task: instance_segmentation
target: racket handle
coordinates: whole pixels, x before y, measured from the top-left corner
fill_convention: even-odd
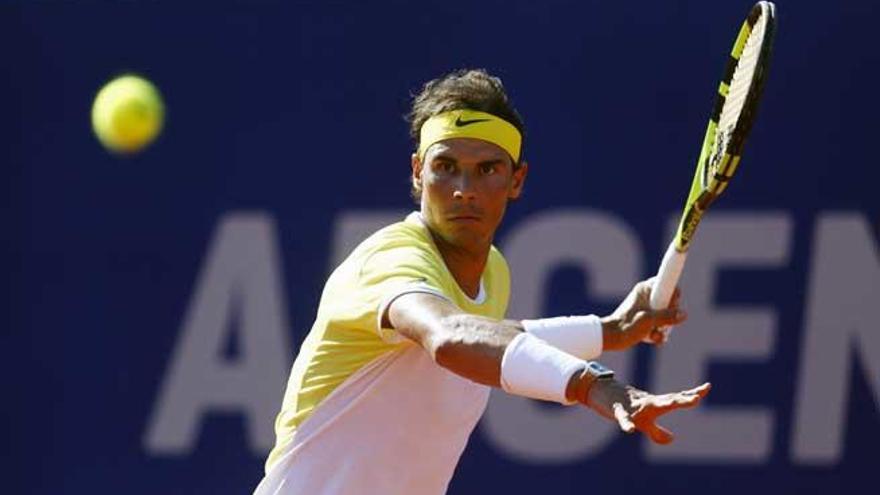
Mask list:
[[[663,258],[654,283],[651,294],[650,303],[652,309],[664,309],[668,307],[672,296],[676,287],[683,269],[688,254],[677,251],[674,239],[670,244]]]
[[[663,258],[652,288],[650,303],[651,309],[664,309],[668,307],[672,296],[676,287],[686,261],[687,253],[679,252],[675,247],[675,239],[670,244]],[[649,343],[665,343],[668,341],[672,328],[668,326],[663,326],[658,329],[663,337],[659,342],[655,342],[650,335],[644,338],[642,342]]]

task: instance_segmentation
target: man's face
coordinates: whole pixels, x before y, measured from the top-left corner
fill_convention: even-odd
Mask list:
[[[521,192],[528,166],[524,164],[514,172],[512,159],[503,149],[496,145],[479,139],[463,138],[454,138],[441,141],[430,146],[425,154],[424,163],[415,154],[412,159],[414,185],[421,189],[421,215],[435,234],[439,235],[444,241],[457,247],[477,249],[490,244],[504,214],[508,200],[517,198]]]

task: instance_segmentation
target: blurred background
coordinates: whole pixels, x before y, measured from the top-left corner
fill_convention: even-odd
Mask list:
[[[403,116],[420,85],[453,69],[482,67],[501,78],[527,125],[524,155],[532,166],[524,197],[512,206],[496,241],[511,263],[514,281],[509,317],[609,312],[637,280],[653,275],[684,201],[726,55],[752,2],[739,0],[636,2],[562,1],[207,1],[0,1],[0,150],[5,178],[3,260],[6,323],[3,335],[5,488],[7,493],[250,493],[259,481],[290,364],[310,326],[325,277],[362,237],[414,208],[408,196],[410,142]],[[458,468],[449,493],[632,493],[653,487],[678,493],[839,493],[872,482],[869,462],[880,438],[880,331],[875,314],[880,298],[880,201],[877,189],[878,8],[875,1],[781,2],[774,57],[764,99],[737,177],[699,229],[682,285],[689,318],[663,349],[641,348],[605,359],[625,378],[652,391],[668,391],[712,380],[715,389],[703,406],[665,421],[679,435],[673,445],[656,449],[640,436],[623,436],[585,410],[565,409],[495,394]],[[165,100],[165,126],[155,142],[133,155],[110,154],[92,134],[91,104],[103,84],[129,71],[153,81]]]

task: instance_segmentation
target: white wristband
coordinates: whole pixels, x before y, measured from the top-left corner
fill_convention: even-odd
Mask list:
[[[531,398],[552,401],[567,405],[575,403],[566,399],[566,390],[571,377],[577,372],[584,369],[587,365],[584,361],[566,353],[530,334],[523,332],[515,337],[506,348],[501,365],[501,386],[506,392]]]
[[[592,360],[598,358],[602,351],[603,341],[602,326],[600,318],[594,315],[549,318],[534,320],[521,320],[526,331],[536,336],[561,350],[585,360]]]

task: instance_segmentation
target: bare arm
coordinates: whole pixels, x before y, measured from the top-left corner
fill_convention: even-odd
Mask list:
[[[523,329],[519,322],[510,320],[501,321],[465,313],[448,301],[434,295],[422,293],[412,293],[400,296],[392,302],[387,311],[387,320],[398,332],[422,346],[436,363],[459,375],[479,383],[495,387],[500,387],[501,361],[507,346]]]
[[[524,330],[521,322],[510,320],[501,321],[465,313],[448,301],[432,294],[420,293],[409,293],[395,299],[387,310],[386,321],[401,334],[423,346],[437,363],[462,376],[482,384],[498,387],[500,382],[500,371],[501,359],[507,346],[516,335]],[[601,318],[604,350],[622,350],[637,344],[659,326],[680,324],[687,316],[679,309],[680,291],[676,289],[669,309],[655,311],[650,309],[649,304],[651,285],[649,281],[643,281],[636,285],[625,300],[612,315]]]
[[[524,329],[518,321],[505,320],[500,321],[465,313],[448,301],[431,294],[414,293],[401,296],[394,300],[388,308],[386,322],[406,337],[421,345],[437,364],[459,375],[479,383],[500,388],[501,364],[507,346]],[[673,438],[672,433],[655,423],[658,417],[677,409],[695,407],[709,391],[709,384],[691,390],[663,395],[655,395],[613,380],[596,382],[586,373],[575,373],[567,384],[566,397],[589,407],[617,424],[625,432],[641,431],[658,443],[670,443]]]

